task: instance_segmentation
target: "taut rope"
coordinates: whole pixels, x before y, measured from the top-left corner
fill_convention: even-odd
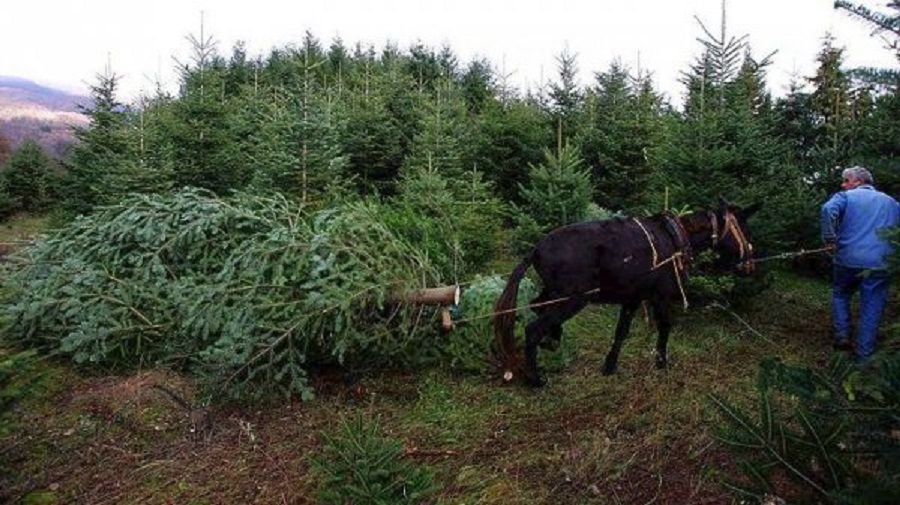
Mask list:
[[[757,263],[769,261],[777,259],[784,259],[819,253],[833,251],[835,246],[827,246],[821,248],[809,250],[803,249],[793,252],[787,252],[760,258],[747,260],[743,263]]]

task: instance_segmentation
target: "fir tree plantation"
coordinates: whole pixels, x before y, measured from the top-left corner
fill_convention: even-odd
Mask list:
[[[363,413],[316,421],[323,442],[290,433],[296,451],[321,450],[299,464],[303,490],[317,489],[321,503],[379,503],[478,502],[563,503],[617,497],[622,488],[597,486],[596,474],[628,474],[631,459],[605,460],[614,428],[585,442],[575,426],[564,441],[541,439],[553,427],[577,423],[582,408],[602,407],[608,418],[629,426],[631,440],[645,437],[640,422],[621,414],[641,402],[640,385],[602,384],[569,404],[580,382],[556,384],[555,398],[497,388],[485,378],[491,364],[490,310],[505,281],[496,274],[549,230],[575,221],[707,209],[721,196],[739,204],[764,203],[751,224],[754,245],[763,255],[818,247],[818,207],[836,187],[840,168],[857,164],[871,168],[880,190],[900,194],[900,77],[895,69],[847,69],[840,41],[823,32],[814,75],[798,76],[784,96],[773,96],[765,79],[774,54],[756,54],[747,38],[724,32],[706,30],[682,79],[683,97],[674,107],[653,86],[652,71],[613,62],[580,84],[578,52],[564,51],[556,57],[556,73],[541,89],[515,90],[487,60],[460,61],[452,47],[374,47],[305,35],[300,41],[252,58],[241,43],[226,51],[205,33],[190,37],[191,57],[179,64],[179,92],[161,90],[127,104],[118,96],[119,76],[110,68],[92,84],[87,126],[74,129],[78,143],[61,159],[51,158],[33,141],[14,149],[0,136],[0,218],[14,224],[27,216],[46,216],[48,231],[2,261],[3,347],[0,351],[0,394],[5,406],[39,395],[40,354],[66,360],[58,369],[106,373],[177,375],[217,403],[285,405],[317,396],[315,373],[349,369],[344,383],[389,372],[424,378],[399,380],[394,404],[408,403],[403,395],[418,395],[413,407],[393,405],[385,416],[424,441],[423,425],[450,423],[436,443],[452,448],[430,453],[389,439]],[[785,488],[792,497],[830,503],[890,503],[900,495],[896,481],[898,360],[893,353],[868,380],[839,360],[827,363],[793,343],[789,351],[808,360],[797,366],[766,359],[758,385],[747,384],[747,372],[690,384],[694,396],[683,396],[684,379],[643,378],[678,398],[657,415],[692,423],[700,447],[714,444],[705,420],[693,410],[701,395],[720,416],[718,436],[735,447],[727,488],[758,501]],[[709,308],[743,303],[762,318],[772,308],[774,332],[818,318],[825,300],[806,301],[809,279],[772,299],[752,295],[785,278],[773,273],[738,282],[701,258],[688,296]],[[749,359],[751,367],[780,350],[770,340],[746,348],[727,343],[697,322],[701,351],[681,355],[703,377],[720,351],[728,363]],[[403,294],[420,288],[463,283],[468,293],[452,315],[461,323],[449,336],[438,331],[439,310],[404,302]],[[897,1],[884,14],[838,0],[835,6],[876,32],[900,61]],[[562,349],[541,364],[561,376],[586,358],[575,349],[598,331],[569,325]],[[575,444],[562,455],[520,453],[521,467],[488,452],[493,443],[513,452],[521,445],[503,439],[506,430],[543,448]],[[434,473],[407,458],[441,456],[446,466],[473,435],[467,448],[504,470],[478,468],[478,457]],[[37,500],[26,477],[14,476],[0,498]],[[730,396],[715,381],[726,380],[759,394],[758,408]],[[693,444],[676,448],[705,469],[720,463]],[[232,437],[259,447],[251,423],[238,416]],[[526,470],[565,467],[560,483],[546,484]],[[352,396],[340,408],[377,404],[374,394]],[[134,414],[128,429],[145,435],[161,428],[141,428],[142,414]],[[211,497],[190,492],[177,497],[226,502],[239,494]],[[0,412],[0,433],[24,429]],[[63,490],[75,501],[97,496],[81,488]],[[131,403],[108,415],[116,422],[133,414]],[[535,288],[527,278],[518,296],[525,305]],[[26,454],[16,461],[35,471],[42,463]],[[218,444],[224,437],[205,430],[195,436]],[[38,443],[23,435],[9,452]],[[162,498],[134,491],[125,501]],[[462,399],[444,379],[473,393]],[[610,325],[609,317],[591,314],[598,326]],[[192,419],[199,407],[180,400]],[[487,420],[470,425],[463,412]],[[674,490],[670,500],[692,500]],[[572,373],[560,382],[586,380]],[[627,494],[653,502],[653,494]],[[164,484],[167,493],[184,483]]]

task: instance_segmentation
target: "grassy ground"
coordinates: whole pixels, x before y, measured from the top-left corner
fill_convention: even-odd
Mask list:
[[[46,228],[47,218],[43,216],[35,216],[24,214],[15,216],[0,224],[0,259],[13,250],[27,243]]]
[[[377,420],[387,435],[403,441],[411,458],[435,470],[440,488],[436,503],[727,503],[732,499],[717,483],[718,476],[731,470],[729,457],[711,436],[717,418],[705,396],[710,391],[739,401],[750,396],[759,358],[770,355],[811,364],[826,358],[826,297],[823,285],[781,275],[773,289],[736,313],[718,309],[695,309],[682,316],[671,341],[672,369],[661,373],[653,368],[654,335],[645,323],[637,320],[615,376],[605,378],[598,374],[616,316],[612,308],[593,308],[572,320],[567,331],[574,358],[564,370],[549,375],[549,385],[540,391],[500,384],[495,378],[456,375],[439,370],[365,377],[351,387],[325,376],[319,379],[320,398],[311,403],[286,403],[265,408],[212,408],[210,431],[202,437],[193,436],[186,410],[151,384],[165,384],[190,400],[191,379],[154,369],[125,376],[88,377],[60,365],[49,365],[51,387],[40,397],[27,404],[18,430],[2,442],[3,466],[9,471],[2,480],[0,499],[42,498],[51,503],[311,503],[315,483],[309,473],[310,457],[320,449],[323,433],[331,433],[339,421],[358,415]]]
[[[694,308],[680,315],[670,342],[670,370],[654,370],[654,331],[639,317],[622,352],[618,374],[603,378],[598,372],[610,344],[617,311],[609,307],[591,307],[568,323],[564,350],[573,357],[563,369],[548,374],[548,386],[538,391],[501,384],[499,377],[465,376],[438,369],[365,376],[351,386],[328,374],[316,378],[320,398],[310,403],[288,402],[266,407],[210,407],[208,429],[195,434],[188,411],[153,384],[164,384],[190,402],[195,388],[190,378],[162,370],[147,370],[123,376],[88,376],[47,360],[47,389],[22,405],[19,426],[0,443],[0,502],[116,504],[129,503],[225,504],[236,503],[312,503],[317,483],[310,471],[311,456],[321,452],[323,435],[333,433],[341,421],[359,416],[378,421],[386,436],[403,441],[407,458],[434,470],[439,488],[433,501],[440,504],[650,504],[722,504],[733,500],[717,481],[733,470],[731,458],[712,436],[718,418],[706,395],[713,392],[740,403],[750,399],[760,358],[775,355],[792,362],[811,364],[827,360],[827,287],[822,283],[778,273],[773,287],[740,309]]]

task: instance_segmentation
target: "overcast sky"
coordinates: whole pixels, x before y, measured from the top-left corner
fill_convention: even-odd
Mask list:
[[[113,71],[121,76],[121,98],[128,100],[151,88],[157,78],[175,90],[174,57],[185,61],[190,47],[186,37],[199,32],[202,11],[207,33],[216,39],[220,54],[229,55],[235,41],[244,41],[251,56],[267,54],[270,49],[299,43],[308,29],[326,46],[338,35],[348,47],[360,42],[380,48],[392,40],[403,50],[416,41],[432,46],[449,45],[463,63],[482,56],[510,75],[510,82],[521,89],[555,76],[555,56],[566,48],[576,55],[582,83],[590,82],[595,71],[604,71],[616,57],[632,68],[639,66],[653,73],[658,88],[678,102],[683,91],[677,79],[701,50],[696,38],[704,36],[695,16],[718,35],[720,29],[721,0],[446,0],[244,0],[0,0],[0,74],[27,78],[42,83],[83,91],[110,60]],[[780,95],[793,75],[811,75],[824,34],[830,31],[845,50],[847,66],[897,66],[893,57],[864,25],[831,8],[834,0],[727,0],[727,32],[734,36],[747,35],[757,58],[777,50],[769,76],[770,90]],[[885,1],[867,1],[868,6],[879,8]]]

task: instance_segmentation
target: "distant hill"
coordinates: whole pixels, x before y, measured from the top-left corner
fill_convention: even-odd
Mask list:
[[[21,78],[0,76],[0,136],[8,138],[14,150],[25,139],[32,138],[44,147],[49,154],[56,157],[62,157],[75,140],[72,130],[72,126],[86,126],[89,120],[78,109],[78,105],[86,105],[91,101],[88,97],[76,95],[41,85]]]

